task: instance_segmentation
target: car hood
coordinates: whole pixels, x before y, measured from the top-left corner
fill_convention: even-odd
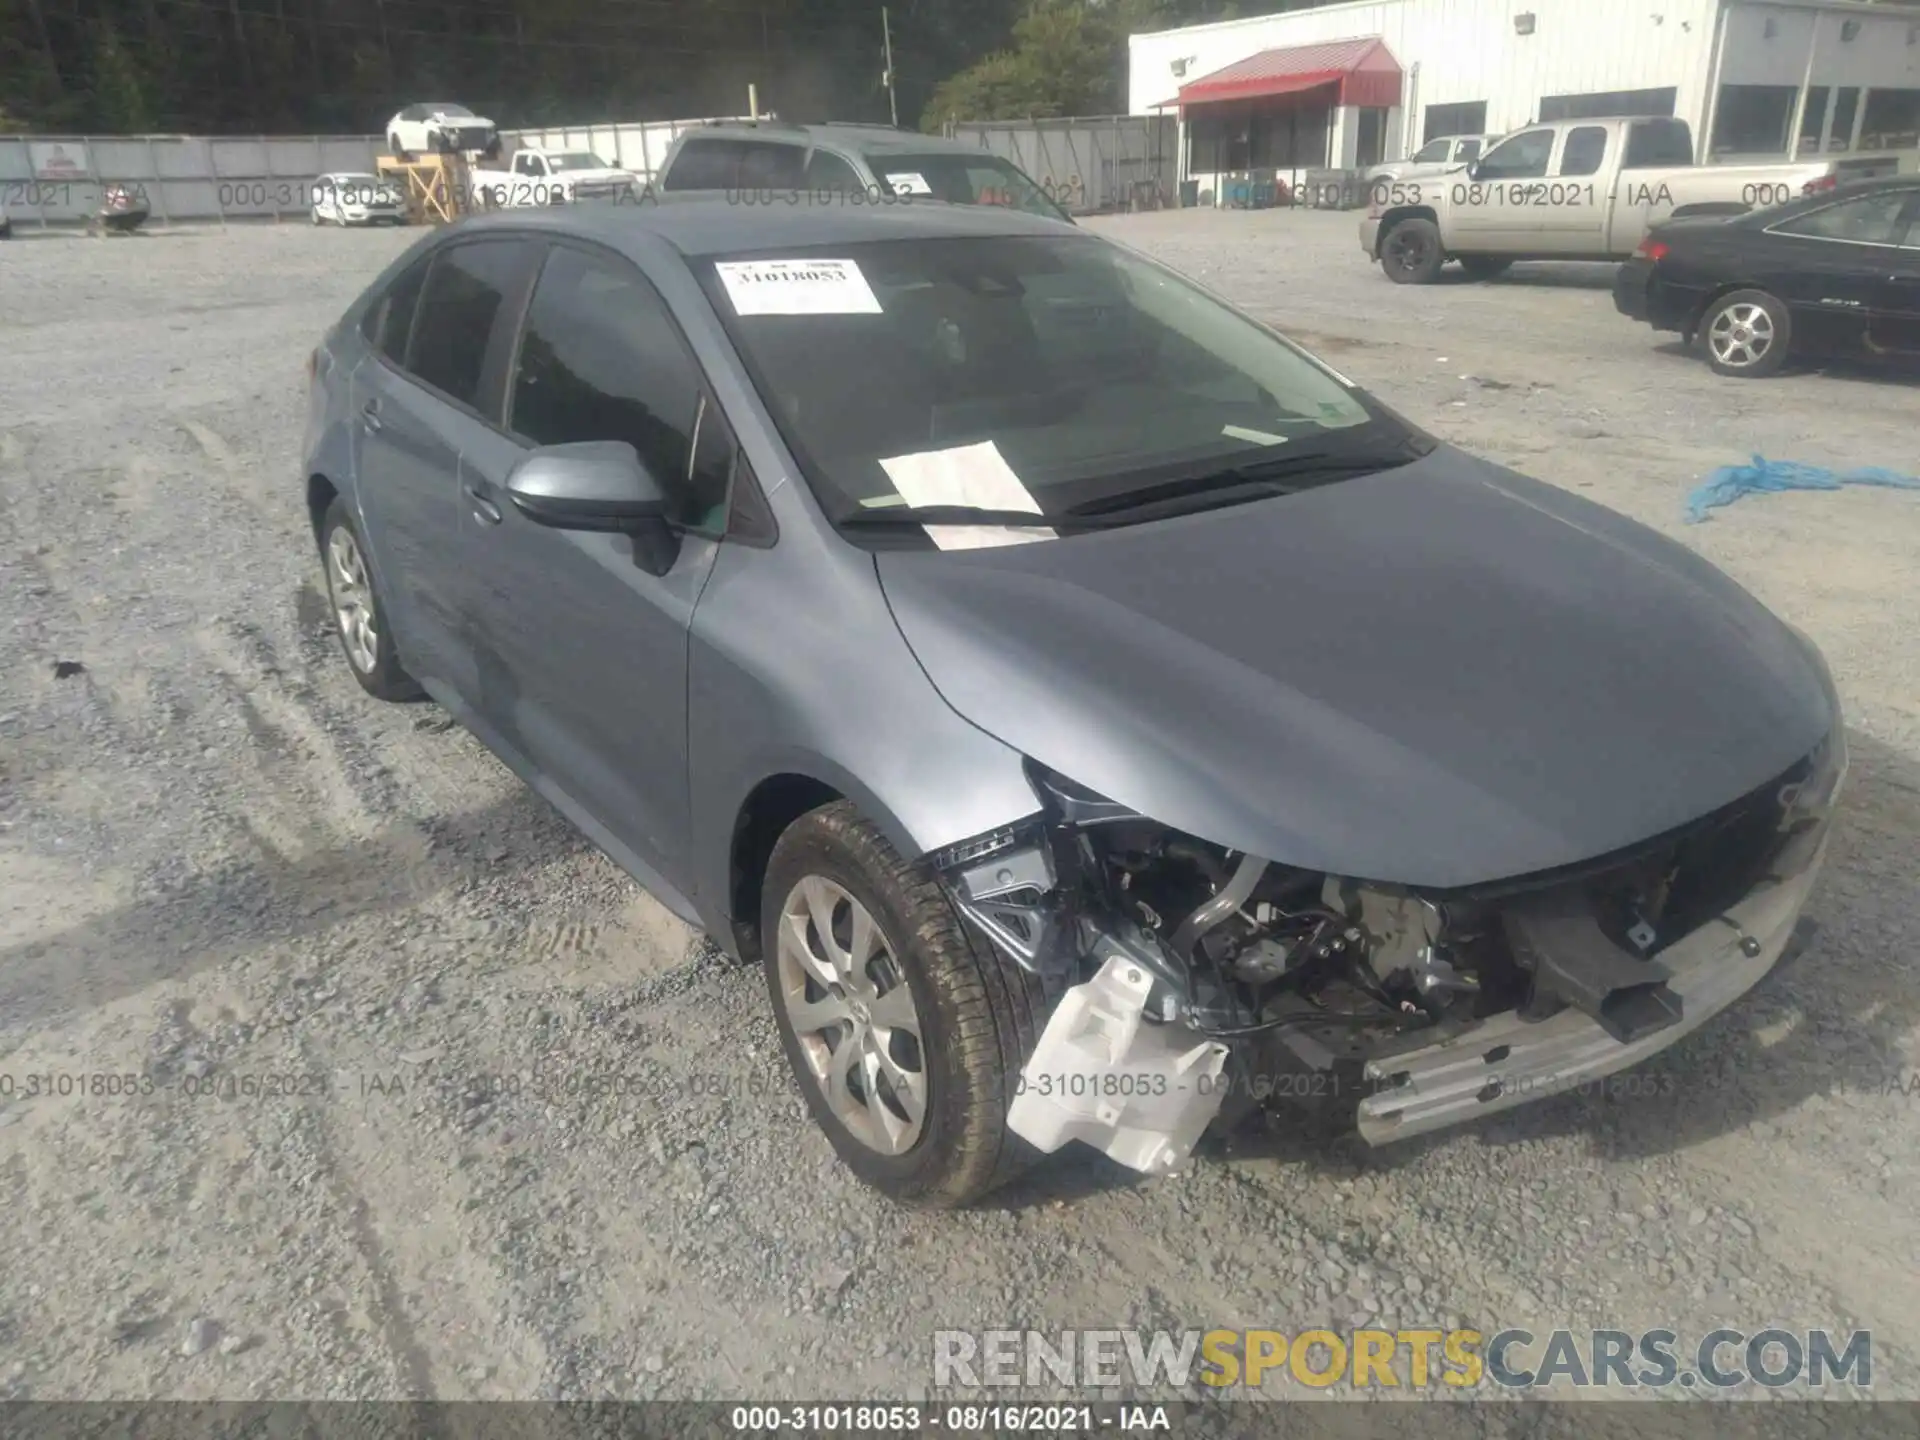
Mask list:
[[[1571,494],[1442,447],[1413,465],[1296,494],[1112,531],[979,550],[878,552],[875,567],[902,634],[940,694],[970,722],[1049,768],[1171,827],[1284,864],[1365,879],[1447,889],[1589,860],[1696,819],[1774,779],[1816,746],[1838,718],[1823,664],[1802,640],[1733,581],[1679,543]]]
[[[553,178],[576,183],[582,182],[595,183],[618,182],[631,182],[637,178],[632,171],[616,168],[570,170],[558,172]]]

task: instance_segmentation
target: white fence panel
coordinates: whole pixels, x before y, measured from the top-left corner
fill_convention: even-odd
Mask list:
[[[373,172],[385,146],[380,136],[24,136],[0,135],[0,199],[19,228],[81,222],[98,208],[104,186],[117,183],[140,188],[159,221],[305,220],[317,175],[338,172]],[[638,123],[600,122],[581,127],[503,132],[509,143],[560,149],[586,149],[649,180],[655,176],[675,135],[713,121],[694,119]]]

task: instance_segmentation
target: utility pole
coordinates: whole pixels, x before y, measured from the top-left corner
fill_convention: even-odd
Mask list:
[[[890,28],[887,8],[883,5],[882,10],[885,69],[883,73],[883,83],[888,91],[891,121],[894,127],[898,127],[897,101],[895,93],[893,64],[890,37]]]

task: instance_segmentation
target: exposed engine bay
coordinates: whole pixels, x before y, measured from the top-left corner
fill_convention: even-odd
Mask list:
[[[1209,1125],[1230,1126],[1264,1101],[1317,1094],[1357,1100],[1367,1085],[1394,1084],[1391,1056],[1468,1032],[1496,1015],[1541,1022],[1571,1008],[1587,1016],[1620,1046],[1635,1046],[1684,1020],[1685,1007],[1660,956],[1667,947],[1719,918],[1762,880],[1796,826],[1819,823],[1802,815],[1796,799],[1823,759],[1818,751],[1772,783],[1679,831],[1583,866],[1460,891],[1429,893],[1288,868],[1168,829],[1049,772],[1035,771],[1048,811],[1038,823],[985,836],[933,857],[958,907],[1006,957],[1063,995],[1016,1087],[1009,1126],[1045,1151],[1077,1138],[1142,1171],[1164,1171],[1180,1164]],[[1758,942],[1738,934],[1743,954]]]

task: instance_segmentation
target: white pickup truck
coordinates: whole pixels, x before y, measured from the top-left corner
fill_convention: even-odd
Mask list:
[[[1666,117],[1567,120],[1528,126],[1509,135],[1470,164],[1436,177],[1374,184],[1360,232],[1361,246],[1395,283],[1433,283],[1449,259],[1457,259],[1472,278],[1491,278],[1519,259],[1614,261],[1630,256],[1653,224],[1678,216],[1731,215],[1786,202],[1845,180],[1898,172],[1895,155],[1838,157],[1747,165],[1695,165],[1691,133],[1685,121]]]
[[[610,164],[589,151],[563,151],[529,147],[514,147],[499,164],[474,168],[471,181],[478,202],[490,209],[564,204],[587,200],[622,201],[635,198],[641,189],[640,179],[635,173]]]

